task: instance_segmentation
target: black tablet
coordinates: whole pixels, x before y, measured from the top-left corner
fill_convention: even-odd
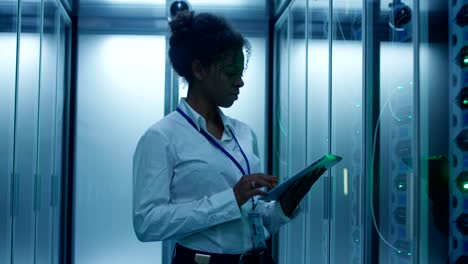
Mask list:
[[[332,167],[341,161],[342,157],[332,154],[326,154],[293,176],[289,178],[285,181],[281,183],[267,193],[267,195],[261,196],[257,199],[260,200],[270,201],[273,200],[278,200],[282,195],[295,181],[310,174],[316,170],[322,168],[328,169]],[[314,183],[319,179],[321,175],[317,175],[315,179],[313,179]]]

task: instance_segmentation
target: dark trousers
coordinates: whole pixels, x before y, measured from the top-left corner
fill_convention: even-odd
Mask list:
[[[219,254],[200,251],[196,251],[182,246],[177,243],[173,255],[172,264],[196,264],[195,257],[196,253],[210,256],[210,260],[209,264],[275,264],[273,260],[269,251],[263,251],[249,252],[241,255],[239,254]]]

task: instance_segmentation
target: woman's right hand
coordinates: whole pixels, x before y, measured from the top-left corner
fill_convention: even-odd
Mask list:
[[[262,191],[260,188],[264,187],[268,187],[270,189],[274,188],[277,184],[278,180],[275,176],[259,173],[255,174],[247,175],[242,176],[240,180],[236,184],[233,189],[235,197],[239,207],[243,205],[247,200],[256,195],[266,195],[266,192]]]

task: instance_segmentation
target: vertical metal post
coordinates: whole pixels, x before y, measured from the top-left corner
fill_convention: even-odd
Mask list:
[[[328,45],[329,53],[328,62],[329,60],[328,69],[328,151],[326,152],[331,152],[332,144],[331,140],[332,136],[332,97],[333,77],[332,73],[333,67],[333,41],[334,37],[333,30],[334,29],[333,25],[334,21],[333,10],[333,0],[329,0],[328,21]],[[332,228],[331,226],[332,222],[331,201],[333,196],[332,189],[332,180],[330,171],[326,171],[326,177],[324,177],[324,218],[326,222],[327,227],[326,231],[327,233],[326,238],[327,236],[325,255],[326,253],[326,264],[330,263],[331,259],[331,248],[332,244],[331,242],[332,238],[331,234]]]
[[[373,225],[372,206],[375,206],[373,200],[379,197],[374,191],[374,187],[379,187],[379,180],[374,178],[375,173],[378,169],[378,159],[374,159],[375,163],[371,163],[374,131],[377,129],[377,120],[380,106],[379,105],[380,62],[378,44],[379,40],[377,35],[374,31],[379,20],[380,12],[380,1],[368,0],[363,0],[364,13],[362,22],[364,43],[363,48],[363,77],[364,83],[363,96],[363,110],[362,114],[363,124],[363,140],[362,149],[364,154],[362,162],[363,174],[361,178],[362,200],[363,211],[361,209],[361,214],[364,230],[361,231],[363,263],[368,264],[378,263],[379,259],[379,239]],[[378,157],[379,149],[377,143],[375,155]],[[375,135],[379,138],[379,132]]]
[[[413,240],[410,251],[411,253],[412,263],[419,263],[419,250],[420,218],[419,210],[421,201],[420,196],[420,190],[422,182],[422,176],[420,172],[420,167],[421,161],[420,156],[420,121],[420,82],[419,78],[420,74],[420,69],[419,65],[420,57],[419,49],[420,45],[420,25],[419,27],[420,17],[419,0],[413,0],[413,16],[412,20],[413,42],[413,75],[414,81],[413,90],[413,116],[414,124],[412,146],[413,151],[412,155],[414,160],[413,165],[413,183],[412,187],[413,191],[412,196],[411,211],[412,213],[410,229],[410,233]]]

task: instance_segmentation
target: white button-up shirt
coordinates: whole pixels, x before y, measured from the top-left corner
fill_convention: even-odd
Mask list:
[[[252,249],[252,236],[247,216],[252,206],[251,199],[239,208],[232,189],[242,176],[241,170],[222,151],[211,143],[201,134],[200,130],[208,132],[204,118],[191,108],[183,97],[178,107],[195,123],[196,129],[178,112],[172,112],[147,130],[138,143],[134,156],[133,167],[133,220],[135,233],[141,241],[159,241],[173,239],[182,245],[191,249],[215,253],[239,254]],[[219,110],[225,128],[221,140],[211,137],[236,159],[247,174],[247,164],[230,131],[233,132],[248,160],[251,174],[262,172],[259,158],[255,134],[246,124],[226,116]],[[292,219],[284,215],[279,202],[257,201],[256,211],[261,214],[267,238]]]

